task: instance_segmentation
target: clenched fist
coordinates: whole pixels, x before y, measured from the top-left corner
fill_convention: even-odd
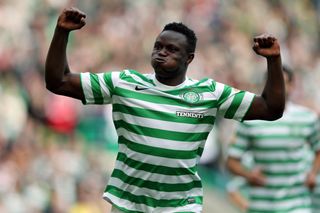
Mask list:
[[[86,14],[76,8],[67,8],[69,9],[64,9],[62,13],[60,15],[57,22],[57,27],[64,30],[69,31],[80,29],[86,24],[85,22]]]
[[[253,49],[256,53],[257,54],[265,57],[268,58],[280,56],[280,46],[276,38],[268,34],[264,34],[254,37],[253,41],[254,41]]]

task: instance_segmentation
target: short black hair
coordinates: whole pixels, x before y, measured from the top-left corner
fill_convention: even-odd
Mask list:
[[[287,74],[289,82],[292,82],[294,79],[294,74],[291,68],[287,65],[283,65],[282,68],[283,72]]]
[[[165,25],[162,31],[174,31],[182,34],[186,36],[188,44],[187,51],[189,53],[194,53],[196,48],[197,38],[193,30],[192,30],[181,22],[177,23],[178,22],[173,22]]]

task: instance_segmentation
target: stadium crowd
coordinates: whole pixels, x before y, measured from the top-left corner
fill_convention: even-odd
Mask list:
[[[55,95],[47,91],[44,84],[44,61],[54,29],[57,16],[64,7],[75,6],[83,10],[87,15],[87,24],[81,31],[72,34],[68,51],[69,61],[73,70],[97,72],[130,68],[146,72],[150,71],[149,57],[155,37],[166,23],[174,21],[182,21],[196,31],[199,42],[195,58],[189,67],[188,75],[197,78],[209,77],[238,88],[258,92],[262,89],[260,83],[264,80],[265,62],[254,54],[251,48],[253,36],[265,32],[275,35],[281,43],[283,63],[295,69],[297,88],[292,96],[296,102],[312,108],[320,114],[320,93],[317,92],[320,79],[320,0],[293,1],[289,0],[279,1],[258,0],[254,1],[218,0],[162,0],[149,1],[111,0],[107,1],[99,0],[86,1],[74,0],[25,0],[1,0],[0,5],[0,160],[0,212],[105,212],[106,205],[101,196],[113,163],[116,146],[116,138],[112,125],[109,108],[105,106],[82,106],[81,102]],[[226,146],[235,123],[221,120],[218,124],[218,142]],[[212,173],[220,173],[224,171],[222,162],[220,166],[212,168]],[[224,156],[223,147],[220,154]]]

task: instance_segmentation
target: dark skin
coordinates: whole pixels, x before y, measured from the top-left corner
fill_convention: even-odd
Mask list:
[[[66,51],[69,33],[74,30],[81,29],[85,24],[86,15],[81,11],[75,8],[70,8],[65,10],[60,14],[55,31],[47,56],[45,68],[45,77],[47,89],[57,94],[72,97],[78,99],[83,100],[84,96],[82,92],[80,80],[80,75],[71,72],[67,60]],[[254,42],[253,49],[257,54],[267,58],[268,77],[262,95],[255,97],[251,106],[244,118],[246,120],[256,119],[273,120],[280,118],[282,115],[285,103],[285,94],[279,43],[274,37],[264,34],[253,39]],[[154,69],[158,81],[164,84],[173,86],[181,84],[185,79],[188,66],[192,61],[194,57],[194,53],[187,52],[187,40],[185,35],[172,31],[163,31],[157,36],[151,58],[151,63]]]

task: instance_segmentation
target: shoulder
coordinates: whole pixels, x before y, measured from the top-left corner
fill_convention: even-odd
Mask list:
[[[295,116],[307,118],[315,120],[319,119],[317,113],[313,110],[305,106],[300,105],[292,103],[289,103],[288,106],[288,112],[289,112],[296,115]]]
[[[201,80],[191,78],[187,78],[187,83],[188,85],[192,85],[196,87],[208,88],[211,92],[213,92],[217,90],[217,82],[214,80],[209,78],[205,78],[199,79]],[[220,88],[222,88],[218,86],[218,90]]]

